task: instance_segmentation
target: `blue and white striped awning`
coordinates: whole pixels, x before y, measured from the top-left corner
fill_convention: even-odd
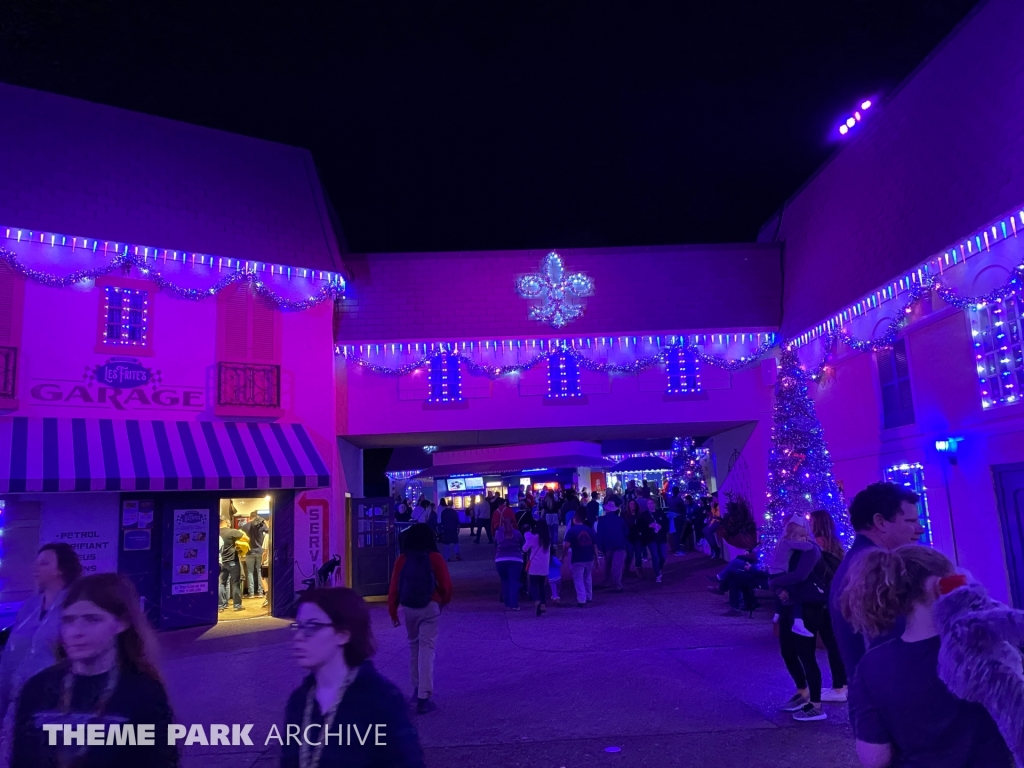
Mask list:
[[[156,421],[68,418],[16,417],[0,420],[0,493],[95,491],[224,490],[325,487],[329,484],[329,470],[301,424],[191,421]]]

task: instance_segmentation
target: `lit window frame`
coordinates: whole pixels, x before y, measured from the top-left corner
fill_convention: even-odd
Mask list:
[[[96,280],[96,287],[99,292],[95,351],[100,354],[116,354],[142,356],[153,356],[154,287],[152,283],[143,280],[105,276]],[[125,339],[114,340],[109,337],[109,327],[110,297],[115,293],[129,293],[136,296],[142,296],[142,317],[141,338],[137,340]],[[121,307],[122,319],[128,310]],[[125,325],[123,321],[119,327],[123,329]]]
[[[890,482],[913,491],[919,496],[918,506],[920,522],[924,532],[918,542],[928,546],[934,546],[934,540],[927,500],[927,488],[925,484],[924,468],[922,464],[905,462],[887,467],[883,473],[883,478],[886,482]]]
[[[972,307],[967,310],[971,329],[973,348],[982,409],[989,410],[996,407],[1020,404],[1024,388],[1024,299],[1018,293],[1003,300]]]

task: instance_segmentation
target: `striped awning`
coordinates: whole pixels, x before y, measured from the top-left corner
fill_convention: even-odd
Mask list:
[[[0,493],[79,491],[131,491],[311,488],[329,486],[329,470],[301,424],[191,421],[159,421],[64,418],[15,417],[0,420]]]

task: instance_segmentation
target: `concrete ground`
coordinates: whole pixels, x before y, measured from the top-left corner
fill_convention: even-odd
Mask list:
[[[498,603],[498,582],[489,545],[476,545],[463,534],[463,561],[450,564],[455,586],[455,600],[442,616],[435,675],[437,711],[415,719],[428,766],[470,768],[575,768],[579,766],[746,768],[828,765],[833,768],[857,766],[845,705],[826,704],[827,722],[799,723],[776,708],[794,692],[772,636],[769,611],[760,609],[753,617],[728,615],[725,599],[707,592],[705,574],[714,573],[710,559],[700,554],[670,559],[662,585],[630,578],[623,594],[596,591],[593,605],[577,610],[569,582],[562,580],[562,606],[552,606],[541,619],[525,606],[521,612],[508,612]],[[265,618],[228,622],[206,632],[186,630],[162,635],[163,665],[178,723],[253,723],[254,747],[186,747],[184,768],[268,768],[277,764],[277,751],[262,744],[272,723],[280,723],[286,698],[302,676],[290,659],[286,621]],[[405,692],[410,692],[408,656],[404,628],[392,628],[384,604],[371,610],[378,644],[376,666]],[[823,652],[819,654],[827,685],[830,678]]]

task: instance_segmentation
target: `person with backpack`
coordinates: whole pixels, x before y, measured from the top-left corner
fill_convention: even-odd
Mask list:
[[[811,513],[811,530],[815,541],[821,551],[827,599],[824,607],[819,634],[826,649],[832,681],[832,688],[823,690],[822,701],[836,703],[846,702],[848,695],[848,683],[847,672],[839,648],[838,641],[833,628],[830,613],[831,589],[835,575],[846,554],[837,536],[835,523],[831,515],[825,510],[819,509]]]
[[[577,598],[577,606],[583,608],[588,603],[593,601],[593,594],[592,575],[596,558],[595,532],[589,527],[585,525],[585,511],[577,509],[571,525],[565,535],[563,544],[565,552],[571,554],[571,567]]]
[[[452,599],[452,584],[445,560],[437,550],[434,532],[427,524],[415,524],[408,529],[403,538],[404,551],[396,560],[388,592],[388,608],[394,627],[400,626],[399,608],[406,627],[410,651],[410,670],[413,692],[418,714],[425,714],[437,708],[432,699],[435,649],[441,611]]]

